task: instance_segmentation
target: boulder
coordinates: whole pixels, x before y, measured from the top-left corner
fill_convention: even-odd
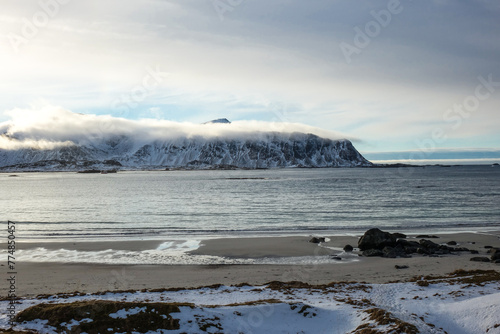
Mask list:
[[[446,246],[440,246],[439,249],[434,252],[436,254],[441,255],[450,254],[451,252],[450,248],[449,248]]]
[[[388,232],[384,232],[377,228],[373,228],[365,232],[365,234],[359,239],[358,244],[358,248],[363,251],[371,249],[375,249],[382,250],[384,247],[389,246],[394,247],[396,244],[397,238],[392,234]]]
[[[500,260],[500,251],[499,249],[495,249],[494,253],[493,251],[492,253],[490,259],[491,257],[491,261],[493,261]]]
[[[432,251],[422,247],[420,247],[417,249],[417,253],[420,254],[425,255],[429,255],[433,253]]]
[[[346,252],[352,252],[353,250],[353,246],[352,246],[348,244],[349,245],[344,246],[343,250]]]
[[[411,253],[407,253],[406,251],[402,246],[398,245],[396,247],[392,248],[388,254],[391,257],[398,257],[405,258],[409,258],[411,257]],[[386,247],[389,248],[391,247]]]
[[[434,238],[439,238],[438,236],[432,235],[419,235],[415,238],[421,239],[419,238],[425,238],[429,239]]]
[[[368,257],[383,256],[384,252],[383,254],[382,250],[376,249],[368,249],[364,251],[363,250],[362,256]]]
[[[486,257],[473,257],[469,260],[471,261],[478,262],[491,262],[489,261],[491,260]]]
[[[470,250],[470,253],[473,254],[478,254],[480,253],[476,250]]]
[[[394,236],[399,239],[406,239],[407,237],[405,234],[401,233],[393,233],[393,237]]]
[[[402,239],[398,239],[397,242],[396,246],[399,247],[400,247],[404,250],[406,254],[410,254],[417,253],[419,247],[420,248],[421,247],[419,243],[415,241],[410,241]]]
[[[437,244],[429,240],[422,239],[419,243],[422,247],[428,250],[435,250],[439,249],[440,246]]]
[[[451,241],[447,242],[447,245],[452,246],[456,246],[457,244],[457,242],[455,241]]]
[[[389,246],[385,246],[382,251],[383,255],[382,256],[386,258],[396,258],[397,256],[398,255],[396,250],[395,249],[395,248]]]
[[[407,269],[410,267],[407,265],[395,265],[395,268],[399,270],[402,269]]]
[[[323,237],[313,237],[313,238],[309,240],[309,242],[318,244],[322,242],[325,242],[325,238]]]
[[[471,251],[467,248],[463,247],[458,247],[450,249],[455,252],[466,252]]]

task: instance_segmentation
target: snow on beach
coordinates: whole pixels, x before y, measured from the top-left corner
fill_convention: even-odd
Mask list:
[[[177,289],[144,291],[111,292],[95,294],[63,294],[22,299],[17,303],[18,321],[15,330],[34,330],[40,333],[56,333],[79,330],[90,333],[118,333],[122,332],[145,333],[359,333],[376,333],[486,333],[491,334],[500,333],[500,274],[495,271],[458,272],[445,277],[421,277],[411,282],[378,284],[348,283],[334,283],[318,286],[297,282],[284,283],[272,282],[262,286],[216,286],[192,289]],[[8,317],[3,313],[0,317],[0,328],[9,329]],[[9,301],[1,301],[1,307],[5,310]]]

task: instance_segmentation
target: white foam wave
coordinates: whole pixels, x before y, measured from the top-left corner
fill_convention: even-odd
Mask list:
[[[180,243],[177,248],[168,247],[171,244],[164,243],[154,250],[135,251],[115,250],[111,249],[99,251],[81,251],[64,249],[50,250],[42,247],[25,250],[17,250],[18,261],[23,262],[30,262],[45,263],[49,262],[66,263],[79,263],[136,265],[140,264],[157,265],[193,265],[248,264],[296,265],[311,265],[333,263],[347,263],[359,260],[354,257],[343,257],[342,261],[335,260],[328,256],[279,257],[265,258],[229,258],[217,256],[201,255],[193,255],[186,252],[187,250],[191,250],[194,243]],[[167,248],[159,249],[166,246]]]

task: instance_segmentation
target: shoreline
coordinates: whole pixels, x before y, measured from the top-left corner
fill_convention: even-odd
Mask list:
[[[286,264],[219,264],[173,265],[73,263],[47,262],[25,262],[21,261],[17,264],[18,274],[18,296],[26,296],[76,292],[93,293],[102,291],[183,288],[191,288],[216,284],[231,285],[246,283],[253,285],[260,285],[273,281],[299,281],[311,284],[322,284],[345,281],[376,283],[385,283],[397,281],[406,281],[417,276],[434,275],[444,275],[460,269],[469,270],[500,270],[500,265],[492,263],[471,262],[470,257],[487,255],[485,246],[500,247],[500,230],[488,234],[476,233],[441,234],[439,239],[430,239],[440,244],[453,240],[461,246],[480,252],[475,256],[467,252],[461,254],[433,257],[417,255],[410,258],[377,258],[356,257],[355,261],[340,261],[332,259],[327,263],[294,265]],[[299,257],[324,258],[340,253],[346,244],[357,246],[358,236],[348,236],[338,237],[332,236],[328,242],[318,245],[309,242],[310,237],[229,238],[202,240],[202,246],[189,252],[190,256],[218,256],[232,258],[260,259],[268,257],[285,258]],[[26,250],[42,246],[47,249],[58,249],[63,245],[75,251],[101,250],[110,248],[141,251],[159,245],[161,241],[149,241],[116,242],[46,243],[19,244],[21,249]],[[396,269],[395,265],[409,267],[406,269]]]
[[[81,173],[86,174],[85,171],[94,170],[117,170],[117,172],[153,172],[198,171],[249,171],[268,170],[291,169],[347,169],[352,168],[375,169],[413,168],[422,168],[435,167],[439,168],[460,167],[494,167],[498,166],[498,162],[492,158],[491,162],[464,163],[460,164],[454,163],[444,163],[445,160],[439,160],[441,163],[433,163],[411,164],[403,161],[387,163],[381,162],[369,162],[371,165],[336,166],[326,166],[322,167],[308,166],[265,167],[259,168],[234,166],[230,166],[226,168],[218,166],[213,166],[205,168],[192,168],[185,166],[181,167],[165,166],[159,166],[150,168],[132,167],[122,167],[108,169],[99,167],[89,169],[85,167],[68,169],[28,169],[29,167],[22,169],[7,169],[13,166],[8,166],[0,167],[0,174],[25,173]]]
[[[24,245],[46,244],[44,245],[65,245],[76,244],[83,245],[87,243],[96,245],[103,244],[138,244],[142,243],[147,244],[161,243],[165,241],[179,241],[196,240],[207,241],[212,240],[241,239],[293,238],[300,237],[308,238],[317,237],[339,238],[350,237],[360,238],[365,231],[371,227],[362,226],[350,229],[340,229],[296,230],[283,232],[275,230],[269,231],[240,231],[203,233],[199,231],[194,232],[165,235],[149,235],[129,237],[115,237],[103,236],[73,237],[69,236],[63,237],[55,237],[42,239],[34,237],[19,236],[23,241],[19,244]],[[449,235],[466,234],[493,234],[497,233],[500,237],[500,224],[492,226],[464,226],[449,228],[443,228],[436,226],[429,227],[407,228],[392,228],[388,226],[376,226],[380,229],[392,233],[402,233],[412,237],[423,234],[439,235],[445,237]],[[0,247],[4,244],[0,241]],[[104,248],[98,246],[99,249]],[[56,246],[49,246],[53,248]]]

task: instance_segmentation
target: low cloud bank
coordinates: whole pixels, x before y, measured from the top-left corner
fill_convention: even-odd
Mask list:
[[[10,119],[5,122],[0,123],[0,149],[10,150],[24,148],[51,149],[63,146],[87,144],[95,141],[118,136],[128,136],[137,141],[170,140],[195,137],[207,139],[216,138],[224,138],[259,139],[267,132],[288,133],[298,132],[307,134],[311,133],[328,139],[345,139],[341,134],[302,124],[258,121],[237,121],[230,124],[220,124],[216,123],[202,124],[149,119],[131,120],[104,115],[90,115],[74,113],[59,107],[45,107],[41,109],[15,109],[4,112]]]

